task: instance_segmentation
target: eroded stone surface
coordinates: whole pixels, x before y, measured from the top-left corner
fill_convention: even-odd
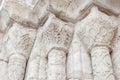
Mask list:
[[[85,79],[86,80],[93,80],[92,70],[90,56],[88,52],[87,54],[87,51],[85,47],[84,48],[84,43],[83,45],[79,38],[76,34],[77,33],[73,33],[75,34],[72,41],[69,51],[67,61],[67,79],[70,80],[77,80],[75,79],[80,80],[84,79],[83,80]]]
[[[79,19],[82,14],[83,16],[83,11],[86,7],[87,9],[88,4],[89,6],[91,2],[91,0],[50,0],[50,6],[49,6],[51,11],[54,13],[55,13],[64,19],[70,21],[74,22]]]
[[[36,2],[35,1],[36,5],[34,4],[35,9],[33,10],[34,9],[30,6],[29,5],[30,4],[31,6],[32,3],[31,2],[29,3],[28,2],[30,1],[26,0],[27,1],[19,0],[8,0],[6,3],[5,7],[9,14],[11,18],[18,22],[19,22],[24,25],[27,25],[29,27],[30,26],[35,28],[38,27],[39,23],[41,20],[42,19],[48,14],[46,12],[47,8],[46,10],[47,6],[46,8],[47,4],[48,6],[47,2],[48,4],[47,0],[40,0]],[[38,7],[40,8],[36,10],[37,7]],[[34,0],[31,1],[34,2]],[[26,4],[28,4],[27,6]]]
[[[6,41],[7,52],[9,56],[12,55],[14,55],[14,53],[17,53],[22,55],[26,57],[26,60],[28,58],[31,50],[34,43],[35,36],[36,34],[36,30],[35,29],[31,29],[23,26],[16,23],[14,23],[12,27],[11,27],[6,35],[7,35],[7,43]]]
[[[8,67],[7,71],[8,77],[9,80],[23,80],[24,76],[25,69],[26,65],[26,62],[28,58],[32,48],[34,41],[36,33],[36,30],[35,29],[31,29],[26,27],[24,27],[16,23],[14,23],[12,27],[12,29],[11,27],[6,35],[6,39],[4,47],[5,51],[4,55],[5,53],[7,56],[8,63]]]
[[[67,59],[66,54],[63,50],[61,50],[54,49],[50,51],[48,55],[48,65],[47,69],[48,67],[47,72],[47,80],[66,80],[66,67],[67,69],[66,64],[66,57]]]
[[[7,65],[6,54],[4,52],[4,48],[3,47],[5,43],[3,41],[4,36],[3,33],[0,33],[0,79],[4,80],[8,80],[8,77],[6,76],[7,74]]]
[[[112,61],[111,63],[109,48],[105,46],[98,46],[94,47],[91,51],[92,63],[93,70],[94,80],[115,80],[115,77],[113,72]]]
[[[0,12],[4,4],[5,0],[0,0]]]
[[[115,74],[116,80],[120,80],[120,75],[119,77],[120,71],[120,63],[119,65],[120,59],[120,53],[119,55],[120,51],[120,25],[118,25],[118,30],[116,31],[116,35],[114,41],[112,42],[114,42],[113,46],[113,50],[111,54],[112,61]],[[117,20],[119,23],[120,18]]]
[[[120,53],[119,39],[120,33],[119,24],[119,20],[117,15],[120,13],[119,9],[120,5],[118,0],[78,0],[0,0],[0,15],[0,80],[119,80],[120,78],[120,56],[119,51]],[[99,10],[95,7],[96,5],[99,9]],[[90,8],[92,10],[89,12]],[[118,26],[118,31],[116,30]]]
[[[8,12],[4,9],[3,8],[0,12],[0,30],[1,32],[5,32],[10,26],[9,27],[10,22],[10,18]]]
[[[112,11],[118,14],[120,14],[120,0],[92,0],[94,1],[99,5]]]
[[[76,25],[76,32],[75,30],[76,35],[80,38],[79,39],[83,44],[88,52],[89,53],[91,53],[92,64],[93,74],[94,80],[115,80],[113,73],[112,64],[110,57],[110,53],[109,48],[111,48],[111,44],[114,36],[115,34],[116,28],[117,30],[118,23],[113,17],[109,16],[106,15],[99,11],[98,10],[97,8],[93,7],[91,10],[90,14],[84,19]]]
[[[55,49],[60,49],[60,53],[59,50],[57,51],[59,52],[55,54],[60,54],[64,53],[64,57],[66,57],[65,54],[67,54],[63,51],[66,51],[69,47],[70,43],[72,39],[73,31],[73,24],[69,23],[66,23],[60,20],[52,15],[50,15],[48,20],[47,21],[47,25],[46,23],[41,31],[41,27],[40,29],[37,35],[37,36],[34,47],[33,48],[31,55],[29,59],[28,65],[27,69],[26,78],[25,80],[36,79],[41,79],[46,80],[47,78],[47,65],[49,61],[47,61],[49,53],[50,53],[51,56],[52,53],[51,52],[52,48],[53,50]],[[63,77],[63,79],[64,80],[65,78],[63,76],[66,76],[62,74],[61,75],[61,71],[59,69],[63,68],[62,67],[62,65],[59,66],[54,68],[57,70],[58,68],[58,72],[59,74],[55,73],[55,75],[50,72],[48,74],[50,74],[54,75],[53,78],[49,78],[49,80],[53,79],[60,80],[62,79],[60,78]],[[65,65],[63,65],[64,70],[65,69]],[[54,57],[54,53],[53,52],[53,57]],[[65,62],[64,58],[63,61],[64,62]],[[32,72],[34,69],[34,73]],[[50,68],[51,64],[49,67]],[[61,51],[62,49],[62,53]]]
[[[110,47],[110,44],[112,40],[112,38],[110,37],[114,37],[114,33],[113,32],[117,29],[118,23],[113,17],[114,16],[108,16],[105,14],[99,11],[98,11],[96,7],[95,7],[91,9],[91,13],[84,19],[82,21],[78,22],[76,26],[77,26],[77,31],[76,29],[77,35],[78,35],[80,39],[83,43],[85,45],[86,49],[90,49],[91,48],[95,45],[106,45]],[[104,36],[110,35],[108,34],[111,33],[113,34],[105,38]],[[108,32],[106,31],[109,30]],[[109,38],[110,38],[111,38],[110,40]],[[109,40],[108,42],[108,38]]]

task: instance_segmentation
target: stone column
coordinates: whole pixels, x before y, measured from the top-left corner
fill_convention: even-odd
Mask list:
[[[113,72],[112,64],[111,61],[109,48],[106,46],[105,46],[99,45],[101,46],[96,46],[93,48],[92,49],[90,53],[91,53],[92,63],[93,70],[94,80],[115,80]]]
[[[92,72],[92,68],[90,67],[92,67],[89,53],[87,53],[87,49],[86,49],[84,44],[82,43],[77,35],[76,31],[74,34],[75,34],[72,41],[69,51],[67,61],[67,79],[70,80],[93,80]]]
[[[31,52],[32,47],[34,42],[36,31],[37,30],[26,27],[20,25],[16,23],[14,23],[12,27],[11,27],[6,35],[7,37],[5,48],[6,48],[6,52],[8,59],[8,67],[7,71],[8,73],[7,77],[8,75],[8,80],[23,80],[25,76],[24,77],[25,73],[26,63],[28,59],[29,55]]]
[[[44,25],[42,29],[39,28],[37,35],[36,41],[30,56],[28,63],[27,69],[26,76],[25,80],[66,80],[66,64],[65,66],[66,58],[66,53],[63,51],[68,49],[70,44],[71,43],[74,29],[73,28],[73,24],[71,23],[67,23],[57,18],[52,14],[50,14],[48,19]]]
[[[116,80],[120,80],[120,27],[118,27],[118,29],[117,33],[115,37],[113,48],[113,50],[111,54],[112,61],[115,74],[115,76]],[[118,19],[118,21],[119,21],[119,20]]]
[[[82,60],[82,68],[83,76],[83,80],[95,80],[93,78],[92,65],[91,61],[91,57],[83,45],[81,52],[81,54],[82,58],[81,56]]]
[[[47,74],[48,72],[47,80],[66,80],[66,52],[65,52],[62,50],[57,49],[53,49],[53,51],[52,49],[48,55],[48,67]]]
[[[106,25],[106,27],[102,27],[102,25],[97,35],[96,36],[95,42],[92,46],[90,53],[91,54],[92,64],[93,70],[94,80],[115,80],[113,69],[110,55],[111,47],[111,42],[114,36],[115,30],[117,30],[113,27],[109,27],[109,29]],[[102,31],[104,30],[105,32]]]
[[[9,80],[23,80],[24,76],[25,69],[26,65],[25,67],[26,63],[26,60],[24,56],[17,54],[16,55],[12,55],[9,59],[8,70],[8,74]]]
[[[6,77],[7,73],[8,61],[6,53],[6,48],[4,47],[5,43],[5,41],[3,33],[0,32],[0,79],[3,80],[8,80],[8,79],[7,75]]]

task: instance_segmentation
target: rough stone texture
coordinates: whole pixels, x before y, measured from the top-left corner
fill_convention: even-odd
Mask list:
[[[106,6],[107,8],[108,9],[111,11],[117,13],[115,14],[120,14],[120,0],[94,0],[96,4],[100,5],[100,6],[105,8]]]
[[[50,11],[51,11],[56,14],[58,13],[59,17],[61,17],[66,20],[70,21],[75,22],[75,21],[80,19],[80,16],[81,18],[84,12],[84,14],[88,11],[83,11],[86,7],[86,9],[90,7],[87,7],[91,4],[91,0],[50,0],[50,6],[49,7]]]
[[[26,25],[31,26],[35,28],[39,26],[39,20],[40,22],[43,18],[44,17],[45,17],[47,13],[46,10],[48,4],[47,0],[38,0],[40,1],[32,0],[33,1],[28,0],[22,1],[24,0],[8,0],[6,3],[5,8],[8,12],[10,17],[16,21],[24,25]],[[37,8],[38,7],[40,8]]]
[[[4,3],[4,0],[0,0],[0,12],[2,8]]]
[[[105,14],[99,11],[97,11],[99,10],[95,7],[91,9],[91,11],[87,17],[81,21],[77,23],[77,27],[76,30],[77,34],[82,42],[83,42],[86,48],[87,50],[88,48],[88,51],[93,47],[96,45],[108,45],[106,46],[111,47],[111,43],[110,45],[111,42],[109,42],[113,39],[109,39],[114,36],[113,30],[114,31],[116,30],[118,25],[118,20],[117,22],[114,16],[108,16]],[[109,36],[107,37],[105,39],[105,36]],[[110,35],[108,34],[113,33]],[[110,30],[109,31],[109,32],[106,31]]]
[[[120,50],[120,26],[119,26],[116,34],[115,39],[113,43],[114,43],[113,46],[113,51],[111,55],[112,57],[111,56],[112,60],[114,69],[116,80],[120,80],[120,75],[119,77],[120,71],[120,63],[119,65],[120,59],[120,54],[119,56]],[[120,18],[117,20],[119,23]]]
[[[24,76],[25,69],[27,60],[31,51],[32,47],[33,46],[35,37],[36,31],[35,29],[31,29],[26,27],[24,27],[16,23],[13,24],[13,25],[8,31],[5,36],[4,45],[2,48],[3,48],[1,52],[1,57],[2,55],[5,57],[4,61],[5,60],[8,62],[7,67],[8,80],[23,80]]]
[[[111,42],[115,33],[115,31],[117,28],[117,21],[115,21],[115,19],[102,13],[96,8],[92,8],[90,13],[89,14],[86,18],[79,22],[78,23],[76,26],[75,32],[76,36],[72,39],[76,39],[76,42],[72,45],[75,45],[73,48],[72,50],[71,50],[73,54],[70,55],[75,56],[76,54],[75,60],[74,58],[70,58],[74,60],[73,61],[71,64],[73,66],[72,64],[75,63],[76,65],[76,60],[79,65],[78,69],[79,68],[81,68],[80,67],[82,63],[82,62],[83,61],[79,60],[83,58],[78,59],[77,61],[77,57],[79,58],[80,56],[80,52],[81,54],[84,53],[85,55],[85,52],[80,51],[80,43],[81,45],[81,41],[85,47],[86,51],[86,52],[91,53],[92,64],[93,70],[94,80],[108,80],[106,79],[110,80],[111,77],[111,80],[114,80],[114,77],[112,79],[111,75],[112,74],[113,74],[112,64],[112,62],[111,62],[109,53],[110,53],[108,49],[104,48],[104,46],[107,46],[107,48],[111,48]],[[80,74],[81,72],[77,73],[79,72],[70,72],[75,74]],[[89,60],[87,62],[89,63],[83,63],[86,64],[90,64],[89,59],[90,60],[88,57]],[[80,71],[84,69],[79,69],[77,70],[75,71]],[[91,70],[90,69],[88,71],[90,75],[90,73]],[[106,62],[106,59],[108,59],[108,62]],[[102,68],[104,68],[105,69],[101,71]],[[96,47],[96,46],[101,46],[97,48]],[[103,62],[100,60],[103,59]],[[108,55],[108,57],[104,57],[106,56]],[[83,49],[81,49],[81,50],[85,50]],[[77,66],[74,67],[77,68]],[[74,53],[76,52],[77,54]],[[77,44],[76,46],[75,44]],[[99,50],[100,48],[100,52]],[[91,51],[92,49],[92,53]],[[87,69],[89,68],[85,68]],[[110,77],[109,75],[110,73]],[[114,75],[112,75],[113,77]],[[77,48],[74,48],[75,47]],[[110,65],[107,65],[108,64]],[[90,65],[89,66],[90,68]],[[83,76],[82,77],[83,79]]]
[[[53,78],[49,78],[48,76],[48,79],[51,80],[65,80],[66,77],[62,77],[65,76],[65,71],[62,72],[60,70],[63,68],[65,70],[65,61],[67,60],[63,59],[62,62],[64,63],[59,64],[58,67],[55,67],[53,68],[57,70],[54,73],[53,69],[51,73],[51,68],[53,66],[57,66],[56,64],[58,63],[53,63],[51,67],[50,67],[51,59],[49,59],[49,55],[50,56],[54,57],[60,56],[61,53],[64,56],[61,58],[65,57],[66,59],[66,52],[69,47],[70,43],[72,39],[73,31],[73,24],[69,23],[66,23],[64,22],[52,15],[50,15],[48,21],[47,19],[47,23],[43,26],[43,28],[41,32],[41,27],[38,31],[37,37],[35,43],[35,44],[31,53],[30,58],[28,62],[28,66],[27,70],[26,79],[24,80],[38,79],[42,80],[40,79],[46,80],[48,75],[49,76],[52,75],[53,72]],[[55,62],[58,61],[58,62],[62,59],[55,58]],[[56,51],[57,48],[58,51],[56,52],[55,51],[54,53],[54,49]],[[34,69],[34,73],[32,72]],[[49,73],[46,71],[50,71]],[[61,52],[59,52],[60,49]],[[55,53],[57,54],[56,55],[56,56],[55,55]],[[49,62],[48,60],[50,60]],[[47,67],[48,65],[48,69]],[[53,53],[53,56],[52,55]],[[59,73],[56,73],[57,72]],[[37,74],[34,74],[35,73]],[[58,79],[57,78],[58,76]],[[65,79],[62,79],[63,78]]]
[[[120,80],[120,38],[120,9],[119,11],[120,5],[120,0],[0,0],[0,80]]]
[[[113,71],[112,63],[110,58],[109,51],[108,47],[104,46],[98,46],[94,47],[91,51],[92,63],[93,70],[94,80],[115,80],[114,74]]]
[[[91,65],[90,56],[87,52],[84,45],[83,46],[82,42],[80,42],[77,35],[76,34],[75,32],[74,39],[72,42],[70,47],[68,56],[67,61],[67,76],[68,80],[76,80],[74,79],[81,80],[93,80],[92,71]]]
[[[5,32],[11,25],[10,25],[12,22],[10,19],[8,12],[4,9],[2,9],[0,13],[0,22],[1,26],[0,24],[0,30],[1,32]]]

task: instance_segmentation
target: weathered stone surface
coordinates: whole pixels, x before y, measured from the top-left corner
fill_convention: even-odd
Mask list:
[[[23,3],[27,6],[32,7],[30,8],[34,8],[36,5],[38,1],[39,0],[18,0],[18,1],[20,4]]]
[[[27,60],[28,59],[30,52],[34,43],[35,38],[36,34],[36,29],[32,29],[27,27],[25,27],[16,23],[14,23],[12,27],[11,27],[6,35],[7,35],[6,47],[7,49],[8,56],[15,55],[13,54],[17,53],[24,56]]]
[[[78,22],[76,26],[78,27],[77,30],[78,33],[76,34],[78,35],[80,39],[83,43],[85,45],[86,49],[90,50],[93,46],[98,45],[106,45],[110,47],[110,44],[112,40],[112,38],[111,37],[115,36],[113,35],[115,34],[111,31],[115,31],[117,28],[118,24],[117,20],[116,22],[113,16],[108,16],[105,14],[99,11],[98,10],[96,7],[93,7],[91,10],[90,14],[84,19],[82,21]],[[104,36],[110,35],[108,34],[110,33],[111,33],[113,34],[105,38]],[[107,30],[109,30],[109,31],[107,34]],[[108,38],[111,38],[111,39],[109,39],[109,42],[108,39]]]
[[[4,32],[10,27],[9,23],[10,25],[10,18],[8,12],[4,9],[3,8],[0,12],[0,32]]]
[[[113,69],[110,57],[110,53],[108,47],[104,46],[98,46],[94,47],[91,51],[92,63],[93,70],[94,80],[115,80],[114,73],[113,74]]]
[[[15,54],[11,56],[10,55],[8,66],[8,74],[7,72],[8,76],[8,79],[11,80],[23,80],[24,78],[25,69],[26,65],[26,61],[25,57],[19,54]]]
[[[93,80],[92,72],[91,63],[90,56],[88,52],[87,51],[87,50],[84,45],[80,40],[78,34],[77,36],[78,31],[77,33],[78,26],[76,26],[75,29],[74,35],[69,51],[67,61],[67,76],[68,80],[77,80],[75,79],[79,80],[83,80],[81,79],[86,80]]]
[[[64,22],[52,15],[49,16],[49,19],[47,20],[46,24],[43,26],[43,29],[41,30],[41,27],[40,30],[38,30],[37,38],[36,38],[35,45],[34,46],[31,54],[31,56],[30,55],[29,62],[28,62],[27,73],[26,73],[26,79],[25,80],[31,80],[31,79],[43,79],[43,80],[46,80],[47,79],[47,76],[50,76],[50,74],[53,75],[53,77],[51,76],[51,78],[48,78],[50,80],[52,79],[52,80],[55,79],[55,80],[61,80],[62,77],[64,78],[62,80],[65,80],[65,77],[66,75],[64,75],[65,74],[65,71],[62,72],[59,69],[62,69],[65,70],[65,68],[66,66],[64,64],[63,65],[62,64],[59,66],[58,67],[54,67],[54,69],[56,69],[55,71],[51,72],[51,68],[52,66],[51,65],[49,65],[51,63],[51,59],[49,59],[50,57],[48,56],[53,54],[53,56],[50,58],[55,57],[53,52],[51,52],[53,50],[54,51],[55,48],[55,52],[57,48],[57,53],[56,54],[58,54],[57,56],[60,58],[61,61],[61,56],[59,54],[64,55],[64,57],[67,57],[65,56],[66,52],[63,51],[66,51],[69,48],[69,46],[72,39],[72,35],[73,35],[73,24],[70,23],[66,23]],[[63,63],[65,63],[65,59],[62,60],[63,61]],[[57,61],[58,58],[55,58],[55,61]],[[47,65],[49,66],[48,70],[47,70]],[[48,70],[50,70],[50,72],[47,72]],[[55,64],[52,65],[55,66]],[[56,72],[56,70],[57,70],[58,72]],[[48,60],[50,60],[49,62]],[[32,71],[34,71],[33,73]],[[49,74],[47,75],[47,73]],[[59,73],[58,75],[57,73]],[[54,74],[51,74],[54,73]],[[60,49],[60,51],[59,50]],[[48,60],[47,59],[48,59]]]
[[[3,38],[4,38],[3,33],[0,33],[0,79],[3,80],[8,80],[7,75],[6,77],[7,73],[7,61],[6,56],[8,56],[4,53],[5,49],[4,51],[5,47],[4,49],[3,47],[5,43],[2,41],[4,41]]]
[[[112,63],[110,55],[110,50],[111,42],[114,36],[115,32],[115,30],[113,26],[110,26],[106,25],[108,26],[103,26],[98,30],[100,30],[95,39],[95,43],[93,47],[92,49],[91,47],[91,51],[90,54],[91,52],[92,64],[93,70],[94,80],[115,80],[113,69]],[[105,22],[104,25],[106,24]],[[103,31],[104,29],[104,33]]]
[[[15,2],[15,1],[19,4],[26,6],[27,6],[32,9],[35,7],[38,1],[39,0],[6,0],[7,2],[11,1],[9,2]]]
[[[113,43],[114,43],[112,48],[113,50],[111,54],[112,61],[115,74],[116,80],[120,80],[120,63],[119,65],[120,59],[120,53],[119,55],[120,51],[120,25],[118,25],[118,30],[116,31],[116,35],[114,40]],[[116,20],[119,22],[120,20],[120,18]]]
[[[100,6],[108,9],[111,10],[111,11],[117,13],[115,14],[120,14],[120,0],[92,0],[96,2],[94,3],[96,3]]]
[[[110,53],[109,48],[111,48],[111,41],[112,41],[115,34],[115,30],[117,29],[117,25],[118,25],[117,21],[115,21],[115,19],[110,16],[108,16],[105,14],[99,11],[98,10],[98,9],[94,7],[95,8],[92,8],[90,13],[86,18],[81,21],[76,25],[77,27],[76,33],[79,38],[80,41],[84,44],[87,51],[87,52],[91,53],[92,64],[94,80],[115,80],[113,73],[112,64],[110,57]]]
[[[0,0],[0,12],[4,4],[5,0]]]
[[[6,42],[5,47],[6,51],[5,49],[8,59],[8,71],[7,69],[8,79],[11,80],[23,80],[24,76],[25,69],[26,65],[26,62],[29,56],[29,55],[31,52],[32,47],[34,42],[36,31],[35,29],[31,29],[26,27],[24,27],[16,23],[14,23],[12,27],[12,29],[11,27],[6,35]]]
[[[88,7],[87,6],[91,4],[91,0],[50,0],[50,6],[49,7],[50,11],[51,11],[56,14],[60,16],[62,18],[66,20],[74,22],[80,18],[80,16],[81,18],[84,13],[85,15],[85,13],[84,9]]]
[[[35,28],[38,27],[39,23],[43,18],[44,17],[47,15],[46,9],[48,4],[46,3],[48,3],[47,0],[38,0],[40,1],[35,0],[35,1],[35,3],[33,3],[35,5],[32,5],[32,2],[34,2],[34,1],[34,0],[33,0],[30,2],[29,3],[30,0],[24,0],[26,1],[20,0],[8,0],[6,3],[5,7],[6,9],[9,13],[10,17],[16,21],[21,23],[22,24],[27,25],[29,27],[30,26]],[[34,11],[33,9],[34,6]]]
[[[57,49],[59,50],[56,49],[54,49],[50,51],[48,55],[48,65],[47,69],[48,67],[47,72],[47,80],[66,80],[66,52],[65,52],[62,50]]]
[[[120,50],[119,41],[120,31],[119,27],[120,25],[119,20],[120,22],[120,12],[119,7],[120,7],[119,3],[120,1],[116,0],[59,0],[0,0],[0,80],[120,80]]]

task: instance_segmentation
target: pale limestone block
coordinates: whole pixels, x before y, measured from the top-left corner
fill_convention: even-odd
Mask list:
[[[29,8],[33,9],[35,7],[39,0],[6,0],[6,2],[11,1],[11,2],[15,2],[15,1],[20,4],[22,5],[29,6]]]
[[[25,67],[26,63],[26,58],[23,56],[19,54],[15,54],[15,55],[10,56],[8,66],[8,72],[7,70],[8,74],[7,77],[8,75],[8,80],[23,80],[25,72],[24,74],[25,70],[26,65]]]
[[[51,50],[48,54],[48,64],[47,68],[48,66],[47,71],[47,80],[66,80],[66,67],[67,69],[66,64],[66,53],[62,50],[56,49]]]
[[[45,64],[46,64],[47,61],[45,57],[40,57],[38,54],[41,52],[40,47],[41,47],[43,46],[39,44],[40,42],[39,36],[40,36],[42,31],[42,27],[40,27],[37,33],[35,42],[33,48],[31,52],[31,54],[28,61],[26,68],[25,80],[38,80],[39,78],[38,79],[39,73],[39,69],[44,73],[42,74],[41,74],[43,78],[41,79],[46,80],[44,79],[46,76],[46,71],[45,73],[44,68],[46,68]],[[42,66],[39,66],[40,65]]]
[[[26,5],[32,6],[30,7],[34,8],[39,0],[20,0],[18,1],[23,1],[27,4]]]
[[[16,23],[13,24],[13,25],[6,34],[5,36],[6,38],[5,47],[6,51],[5,49],[6,52],[5,53],[7,54],[8,62],[8,79],[11,80],[23,80],[24,76],[25,69],[26,67],[26,63],[31,52],[34,42],[34,40],[36,35],[36,31],[37,30],[26,27],[20,25]]]
[[[77,79],[79,80],[82,79],[83,75],[82,77],[82,66],[81,53],[80,54],[81,50],[80,48],[81,48],[80,40],[76,37],[74,35],[69,51],[67,61],[67,79],[69,80],[74,79],[72,80]]]
[[[6,0],[0,0],[0,11],[1,11],[4,5],[5,1]]]
[[[10,26],[9,27],[10,22],[10,18],[8,12],[4,9],[2,9],[0,13],[0,32],[5,32]]]
[[[120,73],[120,63],[119,65],[120,59],[120,54],[119,56],[120,50],[120,41],[119,36],[115,42],[115,46],[113,47],[113,51],[111,55],[113,66],[115,74],[116,80],[120,80],[120,75],[119,77]]]
[[[23,3],[17,0],[8,0],[6,3],[5,8],[8,12],[10,17],[19,22],[25,23],[23,22],[28,21],[29,18],[30,20],[29,16],[30,18],[29,14],[30,14],[32,10],[33,9],[29,8],[30,7],[24,4],[26,3]],[[21,4],[20,5],[20,3],[21,3]],[[26,24],[27,24],[27,23],[26,22]]]
[[[47,9],[49,5],[49,0],[39,0],[35,7],[34,8],[30,16],[34,15],[36,15],[31,18],[36,18],[32,21],[35,22],[34,20],[36,20],[36,23],[38,19],[39,20],[38,25],[43,25],[45,21],[48,17],[49,12],[48,11]]]
[[[116,80],[120,80],[120,62],[119,64],[120,60],[120,25],[118,25],[118,30],[116,31],[116,35],[113,43],[114,43],[112,47],[113,50],[111,54],[112,61],[115,74]],[[117,21],[119,22],[120,21],[120,17]]]
[[[7,67],[8,63],[7,60],[7,56],[5,52],[5,50],[6,50],[4,46],[4,42],[3,37],[4,39],[4,33],[0,33],[0,80],[8,80],[8,77],[6,76],[7,74]]]
[[[105,60],[109,59],[108,60],[108,62],[111,63],[110,54],[109,55],[110,51],[107,49],[111,48],[111,43],[115,34],[116,28],[117,30],[118,23],[112,16],[108,16],[105,14],[101,12],[95,7],[94,6],[91,10],[90,14],[84,19],[81,21],[77,23],[79,24],[75,25],[79,28],[76,29],[77,35],[78,35],[80,40],[84,45],[88,53],[91,53],[93,72],[94,80],[115,80],[113,73],[112,64],[106,65],[107,61],[104,61],[104,57],[106,54],[107,58],[105,56]],[[96,46],[101,46],[97,48],[96,47]],[[95,49],[98,49],[96,52]],[[104,50],[104,46],[106,46],[105,48]],[[95,56],[95,58],[93,57],[94,56]],[[108,67],[110,66],[111,68]],[[92,49],[92,53],[91,51]],[[96,53],[96,56],[95,55]],[[97,61],[99,62],[96,62]],[[93,54],[93,56],[92,55]]]
[[[92,64],[93,70],[94,80],[115,80],[114,73],[113,74],[113,69],[110,56],[109,49],[108,47],[104,46],[98,46],[94,47],[91,51]]]
[[[6,41],[6,45],[8,56],[9,58],[11,55],[18,54],[25,56],[25,57],[27,60],[32,49],[32,45],[33,46],[36,34],[36,29],[29,28],[18,24],[16,23],[13,24],[13,25],[9,30],[6,35],[7,35],[7,39],[9,40]]]
[[[47,8],[46,10],[48,4],[47,0],[38,0],[40,1],[36,0],[31,0],[33,1],[28,0],[22,1],[24,0],[7,0],[6,3],[5,8],[8,12],[11,18],[20,23],[29,27],[38,28],[38,25],[41,25],[39,24],[42,20],[44,16],[45,17],[47,14],[47,10],[46,12]]]
[[[74,22],[76,21],[86,13],[87,13],[87,9],[85,12],[84,10],[88,8],[89,4],[90,5],[92,1],[90,0],[50,0],[50,3],[49,10],[58,15],[60,15],[58,16],[66,20]]]
[[[91,53],[90,51],[91,55],[92,63],[93,70],[94,80],[115,80],[113,69],[111,60],[110,55],[110,48],[111,42],[114,36],[115,30],[116,29],[112,26],[106,25],[107,26],[103,26],[98,30],[100,30],[96,36],[95,42],[92,48],[91,49]],[[104,29],[104,33],[103,31]]]
[[[7,62],[6,62],[2,60],[0,60],[0,80],[8,80],[7,71]]]
[[[89,54],[88,55],[87,51],[83,45],[81,47],[81,52],[82,66],[82,70],[83,76],[83,80],[93,80],[93,73],[92,69],[91,58]]]
[[[61,51],[66,51],[69,47],[70,43],[72,39],[73,32],[74,28],[73,30],[73,24],[64,22],[52,15],[50,15],[49,18],[43,27],[38,30],[37,37],[35,43],[35,44],[31,53],[28,63],[27,69],[26,76],[25,80],[32,80],[34,77],[34,79],[45,80],[47,79],[47,72],[48,72],[47,69],[48,62],[47,57],[48,59],[48,54],[52,49],[57,48],[63,50]],[[33,72],[31,71],[35,69],[36,69],[36,68],[38,69]],[[59,66],[60,69],[63,66]],[[49,72],[50,75],[52,73],[50,72]],[[56,79],[58,78],[56,77],[55,77]],[[59,53],[61,53],[60,51]],[[34,65],[36,66],[33,66]]]
[[[120,14],[120,0],[92,0],[100,6],[110,10],[111,11],[117,14]]]
[[[67,79],[70,80],[77,80],[75,79],[80,80],[93,80],[91,64],[90,56],[88,52],[87,54],[87,49],[85,48],[83,43],[82,43],[77,35],[77,32],[75,31],[73,39],[69,50],[67,61]],[[76,27],[75,30],[77,29]]]
[[[89,51],[93,46],[97,44],[98,45],[106,45],[110,47],[111,47],[111,40],[112,40],[114,35],[114,31],[117,29],[118,25],[118,21],[116,21],[114,16],[109,16],[101,12],[95,7],[94,6],[91,10],[90,14],[85,18],[77,23],[76,27],[77,25],[77,27],[76,31],[78,36],[79,36],[80,41],[81,40],[85,47],[88,51],[89,53]],[[110,32],[112,34],[110,35],[109,34]],[[107,36],[108,34],[109,36]],[[108,33],[107,32],[108,30]]]

